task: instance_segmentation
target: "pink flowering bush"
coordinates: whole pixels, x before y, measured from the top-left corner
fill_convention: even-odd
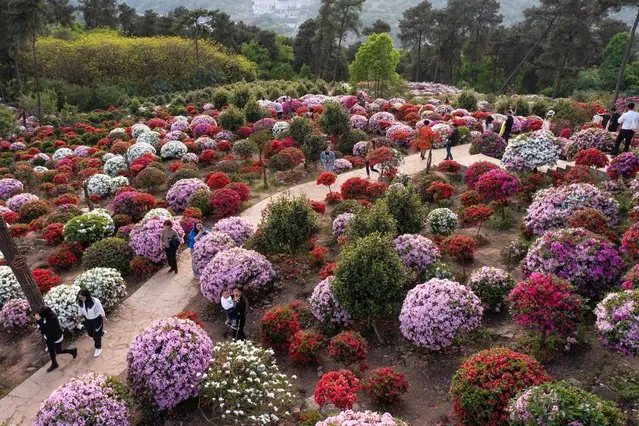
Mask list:
[[[591,298],[598,298],[609,288],[617,283],[624,268],[624,263],[614,245],[607,239],[582,228],[571,228],[547,232],[533,243],[522,263],[521,269],[524,278],[528,278],[535,272],[546,274],[553,274],[568,281],[577,287],[579,294]]]
[[[480,325],[483,312],[480,299],[467,287],[456,282],[445,279],[433,278],[427,282],[419,285],[409,291],[404,301],[400,315],[400,329],[405,338],[419,346],[432,350],[439,350],[451,345],[455,339]]]
[[[226,288],[233,288],[239,285],[244,286],[245,291],[259,291],[271,284],[276,277],[276,273],[271,264],[264,256],[256,251],[235,247],[227,250],[218,252],[212,260],[201,271],[201,276],[200,284],[202,293],[207,300],[215,303],[219,302],[222,291]]]
[[[204,330],[191,320],[172,317],[154,321],[133,339],[127,354],[127,377],[130,388],[135,394],[152,402],[161,410],[171,409],[181,402],[192,397],[198,396],[200,383],[209,365],[213,351],[213,343]]]
[[[127,426],[131,424],[129,407],[125,399],[127,392],[124,386],[111,377],[89,373],[71,380],[56,389],[42,404],[34,422],[34,426],[79,425],[86,425],[105,426],[110,425]]]
[[[441,255],[438,248],[430,239],[418,234],[403,234],[394,239],[394,246],[406,268],[414,271],[418,274],[422,274],[426,272],[430,266],[440,260]]]
[[[345,234],[347,229],[348,222],[355,216],[353,213],[346,212],[339,215],[333,220],[332,229],[334,237],[339,237]]]
[[[478,179],[475,185],[475,189],[485,200],[492,201],[503,201],[515,195],[520,190],[520,183],[518,178],[513,174],[500,169],[495,169],[482,174]]]
[[[365,411],[361,412],[355,411],[349,409],[349,410],[342,411],[338,414],[328,417],[324,420],[316,423],[316,426],[352,426],[356,425],[367,426],[406,426],[406,423],[394,417],[388,413],[381,413],[370,411]]]
[[[20,212],[20,209],[22,206],[24,204],[31,201],[35,201],[39,200],[39,197],[33,194],[27,193],[22,193],[15,195],[8,199],[6,203],[6,207],[15,212]]]
[[[192,254],[192,258],[197,270],[203,270],[215,256],[219,252],[235,247],[236,245],[233,239],[227,234],[217,231],[213,231],[196,241]]]
[[[606,172],[611,179],[616,180],[621,178],[624,179],[634,178],[639,172],[639,156],[632,152],[626,152],[614,157],[606,169]]]
[[[191,195],[199,190],[208,190],[208,186],[201,180],[197,178],[192,178],[190,179],[181,179],[174,183],[169,189],[166,195],[166,199],[173,210],[177,212],[182,211],[187,207],[188,200]]]
[[[635,264],[623,277],[621,287],[627,290],[639,288],[639,264]]]
[[[617,224],[619,219],[618,203],[610,194],[592,185],[583,183],[576,183],[556,188],[552,187],[539,191],[528,208],[526,216],[523,223],[536,234],[540,235],[549,230],[565,227],[570,218],[576,211],[590,208],[598,210],[608,217],[612,225]]]
[[[167,217],[160,216],[158,217],[153,217],[137,225],[131,232],[129,236],[129,244],[137,256],[144,256],[153,262],[160,263],[166,261],[166,254],[160,240],[160,235]],[[172,228],[177,232],[180,241],[180,245],[184,243],[184,232],[178,221],[172,220]]]
[[[331,286],[335,278],[331,275],[319,283],[314,289],[309,301],[311,311],[314,317],[324,325],[336,325],[343,326],[352,323],[352,319],[348,311],[341,307],[331,290]]]
[[[594,148],[600,151],[608,153],[612,152],[615,144],[615,134],[604,129],[594,128],[589,128],[580,131],[570,137],[569,141],[563,146],[563,156],[569,161],[574,161],[579,151]]]
[[[32,322],[30,315],[30,307],[28,301],[25,299],[11,299],[3,305],[0,311],[0,322],[5,329],[20,329]]]
[[[486,266],[472,272],[469,280],[468,285],[472,290],[480,299],[484,305],[488,308],[499,312],[501,306],[504,299],[512,288],[514,283],[511,275],[502,269]]]
[[[635,356],[639,355],[639,290],[624,290],[624,291],[609,293],[597,306],[595,310],[596,320],[596,326],[604,344],[613,349],[626,355]]]
[[[0,180],[0,199],[6,200],[15,195],[23,191],[23,184],[18,179],[10,178],[4,178]]]
[[[241,246],[250,238],[254,231],[253,226],[244,218],[237,216],[233,216],[219,220],[213,227],[212,230],[225,233],[232,238],[237,246]]]

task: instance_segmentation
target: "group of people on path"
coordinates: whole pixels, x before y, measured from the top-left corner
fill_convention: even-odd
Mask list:
[[[629,102],[626,107],[627,109],[624,114],[620,114],[615,107],[610,108],[607,112],[596,114],[593,118],[593,122],[604,129],[613,132],[618,132],[612,154],[614,156],[618,155],[622,142],[624,145],[624,152],[628,152],[630,148],[631,142],[634,137],[639,131],[639,114],[635,109],[635,102]]]

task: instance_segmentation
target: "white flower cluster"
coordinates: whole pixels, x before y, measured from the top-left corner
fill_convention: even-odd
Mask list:
[[[73,155],[73,151],[72,150],[68,148],[63,147],[58,149],[53,153],[52,160],[56,162],[68,156],[72,156]]]
[[[143,133],[144,132],[148,132],[152,130],[146,125],[142,123],[137,123],[132,126],[131,127],[131,134],[133,138],[133,139],[137,139],[139,135]]]
[[[243,424],[258,424],[263,425],[278,424],[284,418],[290,415],[288,408],[296,398],[293,388],[286,375],[280,373],[275,361],[273,350],[264,349],[249,341],[220,342],[214,349],[213,360],[203,379],[201,387],[202,397],[206,399],[222,419]]]
[[[555,141],[555,137],[550,133],[544,131],[521,135],[508,143],[503,156],[502,161],[505,167],[510,170],[519,171],[532,170],[538,167],[545,166],[552,166],[556,164],[560,154],[561,150],[559,146]]]
[[[126,170],[127,166],[126,165],[126,161],[124,157],[120,155],[114,155],[107,159],[102,158],[105,162],[103,169],[104,173],[110,176],[117,176],[120,171]]]
[[[110,176],[105,174],[95,174],[88,178],[87,185],[87,190],[90,195],[96,194],[102,197],[106,196],[111,192],[112,188],[112,180]]]
[[[107,312],[116,308],[119,304],[127,295],[126,287],[126,283],[119,271],[113,268],[108,268],[98,267],[89,270],[83,273],[76,278],[74,285],[84,288],[90,291],[92,295],[99,299],[105,311]]]
[[[289,128],[289,124],[287,122],[283,121],[279,121],[274,124],[274,125],[272,129],[273,136],[277,138]]]
[[[132,162],[137,158],[147,153],[156,154],[156,149],[152,145],[142,142],[136,143],[130,146],[127,151],[128,162]]]
[[[49,306],[58,317],[62,329],[70,331],[75,328],[75,320],[78,311],[77,298],[80,287],[76,285],[60,285],[53,288],[44,295],[44,299],[45,305]]]
[[[143,218],[141,222],[142,223],[143,223],[153,218],[160,217],[171,219],[173,218],[173,215],[167,209],[163,208],[154,208],[147,212]]]
[[[109,132],[108,137],[111,141],[118,140],[118,139],[123,140],[128,140],[128,136],[124,128],[114,128]]]
[[[24,296],[20,286],[14,274],[9,266],[0,266],[0,308],[11,299],[16,299],[23,298]]]
[[[111,190],[114,194],[115,193],[117,189],[123,186],[127,186],[129,185],[129,181],[127,177],[125,176],[116,176],[111,179]]]
[[[170,141],[163,145],[160,151],[160,154],[163,159],[182,158],[188,151],[186,145],[180,141]]]
[[[161,142],[160,133],[153,131],[145,131],[140,133],[136,139],[136,143],[147,143],[151,145],[156,148],[160,147]]]

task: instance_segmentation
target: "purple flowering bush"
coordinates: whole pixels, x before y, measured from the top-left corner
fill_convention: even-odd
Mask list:
[[[394,418],[390,413],[381,413],[370,411],[361,411],[346,410],[340,412],[340,413],[326,418],[325,420],[317,422],[315,426],[353,426],[357,425],[366,426],[404,426],[407,424],[400,419]]]
[[[129,236],[129,244],[137,256],[143,256],[156,263],[160,263],[166,261],[166,255],[160,239],[160,235],[167,217],[152,217],[136,226],[131,232]],[[173,219],[172,224],[173,229],[177,232],[180,241],[180,245],[184,243],[184,232],[179,222]]]
[[[235,247],[236,245],[233,239],[228,234],[217,231],[213,231],[196,241],[192,254],[193,261],[198,271],[202,271],[215,256],[219,252]]]
[[[347,212],[348,213],[343,213],[337,216],[334,220],[332,226],[332,231],[334,236],[337,237],[344,235],[346,231],[348,223],[355,215]]]
[[[633,178],[636,176],[639,171],[639,156],[632,152],[626,152],[614,157],[606,169],[606,172],[611,179],[616,180],[620,178],[624,179]]]
[[[127,392],[125,387],[112,378],[94,373],[90,373],[73,379],[59,387],[43,402],[37,415],[34,426],[75,425],[84,425],[107,426],[111,425],[126,426],[131,425],[129,408],[124,398]]]
[[[174,183],[168,191],[166,195],[166,199],[173,210],[177,212],[182,211],[187,207],[188,200],[191,195],[199,190],[209,190],[208,186],[201,180],[197,178],[192,178],[190,179],[181,179]]]
[[[439,250],[435,244],[430,239],[418,234],[405,234],[397,237],[394,241],[394,246],[406,268],[414,271],[418,274],[422,274],[426,272],[432,264],[436,263],[441,257]]]
[[[568,281],[574,285],[582,296],[593,298],[599,298],[605,290],[618,283],[624,268],[624,262],[614,245],[606,238],[595,234],[582,228],[571,228],[547,232],[533,243],[522,263],[521,269],[525,279],[535,272],[546,274],[553,274]]]
[[[591,148],[595,148],[603,152],[608,153],[612,152],[615,144],[615,134],[604,129],[594,128],[589,128],[580,131],[571,136],[567,143],[563,147],[563,154],[567,161],[574,161],[579,151]]]
[[[189,319],[167,318],[154,321],[133,339],[127,354],[127,380],[132,391],[137,395],[145,398],[152,402],[161,410],[168,410],[185,400],[199,395],[199,386],[208,367],[213,351],[213,343],[205,331]]]
[[[471,155],[482,154],[495,158],[501,159],[505,151],[507,145],[504,139],[501,138],[498,133],[488,131],[483,133],[475,132],[471,132],[471,137],[472,143],[469,151]],[[474,133],[479,133],[476,135],[472,134]]]
[[[12,299],[5,303],[0,312],[0,322],[5,329],[18,329],[24,327],[33,321],[30,316],[30,305],[26,299]]]
[[[26,203],[31,201],[35,201],[39,200],[39,196],[29,193],[21,193],[13,196],[7,200],[6,205],[9,209],[15,212],[19,212],[22,205]]]
[[[219,302],[222,291],[227,288],[231,289],[239,285],[244,286],[245,291],[260,290],[272,283],[277,275],[271,264],[264,256],[256,251],[236,247],[217,253],[201,272],[200,284],[202,293],[207,300],[215,303]]]
[[[613,225],[619,221],[618,202],[608,193],[592,185],[583,183],[575,183],[555,188],[553,187],[539,191],[528,208],[524,223],[528,227],[537,235],[542,235],[545,231],[564,227],[575,211],[592,208],[600,211],[608,217]]]
[[[467,287],[451,280],[434,278],[427,282],[419,285],[409,291],[404,301],[400,315],[400,329],[405,338],[419,346],[432,350],[439,350],[451,345],[455,339],[479,326],[481,322],[483,311],[480,299]]]
[[[514,283],[513,279],[509,273],[501,269],[492,267],[485,266],[472,272],[469,280],[468,285],[472,290],[488,308],[499,312],[502,303],[505,298],[513,287]]]
[[[237,216],[233,216],[219,220],[214,226],[212,230],[225,233],[232,238],[237,246],[241,246],[250,238],[254,231],[253,226],[244,218]]]
[[[596,320],[596,326],[604,344],[609,347],[626,355],[633,356],[637,356],[639,352],[639,290],[624,290],[624,291],[609,293],[597,306],[595,310]]]
[[[334,276],[329,276],[318,284],[314,289],[312,294],[309,299],[310,308],[313,315],[316,319],[325,325],[347,325],[353,322],[348,311],[341,307],[331,290],[331,286],[334,280]]]
[[[15,195],[23,191],[23,184],[19,180],[12,178],[4,178],[0,180],[0,199],[6,200]]]

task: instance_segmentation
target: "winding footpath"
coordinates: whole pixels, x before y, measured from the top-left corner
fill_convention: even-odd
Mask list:
[[[186,250],[181,255],[179,261],[179,275],[167,274],[166,268],[155,274],[134,293],[124,301],[116,313],[110,315],[105,328],[108,332],[103,341],[104,352],[101,357],[93,359],[92,339],[85,337],[79,339],[77,343],[79,356],[75,361],[63,355],[59,357],[60,368],[50,373],[45,372],[48,364],[38,370],[31,376],[0,400],[0,423],[32,425],[41,404],[56,388],[75,377],[92,372],[117,376],[124,374],[126,367],[126,355],[131,341],[138,334],[153,320],[173,316],[184,310],[199,291],[198,283],[192,278],[190,253]],[[257,203],[239,214],[256,227],[261,219],[262,212],[273,200],[286,195],[305,195],[312,200],[324,200],[328,192],[326,187],[311,182],[298,185],[273,195]],[[499,160],[482,155],[468,155],[469,145],[461,145],[452,149],[456,161],[466,166],[478,161],[489,161],[500,165]],[[415,154],[406,157],[399,171],[413,175],[426,168],[426,161],[420,159],[419,154]],[[360,169],[339,175],[335,187],[339,187],[347,179],[355,176],[366,177],[365,170]],[[433,166],[445,159],[445,149],[433,150]],[[377,179],[377,174],[372,172],[371,179]]]

